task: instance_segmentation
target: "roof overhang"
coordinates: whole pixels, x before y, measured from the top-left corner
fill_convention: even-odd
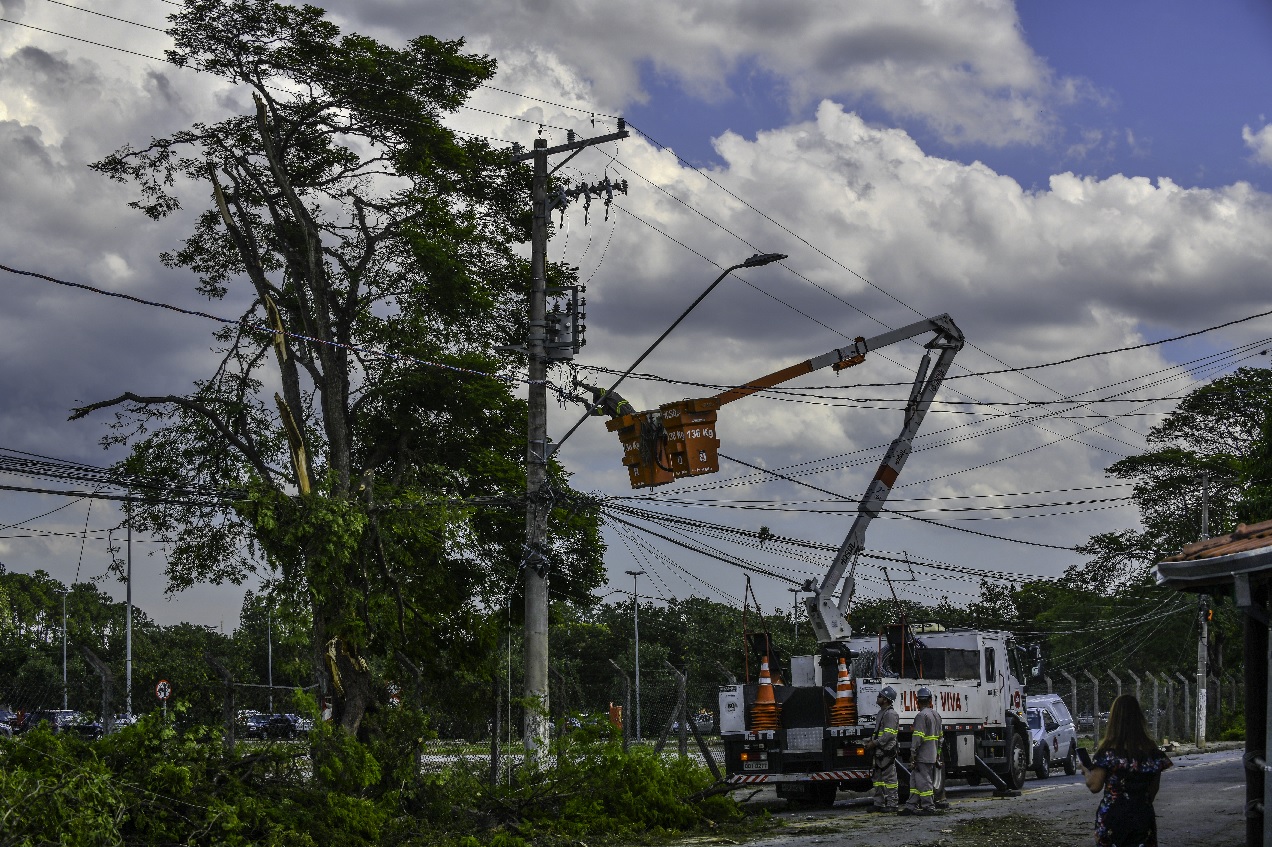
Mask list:
[[[1242,581],[1266,579],[1272,578],[1272,545],[1220,556],[1182,561],[1163,561],[1154,566],[1153,572],[1157,585],[1178,590],[1207,593],[1215,588],[1231,588],[1238,579]]]

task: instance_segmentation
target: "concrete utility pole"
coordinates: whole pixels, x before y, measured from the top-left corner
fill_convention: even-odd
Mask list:
[[[1197,690],[1195,729],[1195,745],[1203,751],[1206,746],[1206,726],[1208,686],[1208,625],[1209,597],[1202,594],[1199,598],[1199,638],[1197,650]],[[1201,516],[1201,536],[1204,540],[1209,537],[1209,507],[1208,500],[1209,472],[1202,472],[1200,476],[1202,487]]]
[[[126,639],[125,650],[126,654],[125,671],[125,712],[128,716],[132,716],[132,607],[132,544],[131,503],[128,507],[126,595]]]
[[[635,719],[636,741],[641,741],[640,680],[640,664],[638,610],[637,578],[646,573],[642,570],[624,571],[633,578],[633,590],[632,594],[633,614],[635,674]]]
[[[523,731],[523,741],[528,755],[533,758],[549,743],[548,638],[548,570],[544,552],[551,503],[544,490],[551,453],[547,435],[547,313],[546,252],[548,236],[548,156],[568,152],[569,156],[558,164],[558,168],[586,147],[628,137],[624,121],[619,119],[617,132],[593,138],[575,140],[572,132],[566,144],[548,147],[546,139],[535,139],[533,151],[513,154],[511,162],[533,161],[531,279],[527,352],[529,375],[528,398],[526,544],[523,579],[525,599],[525,668],[524,695],[527,702]]]

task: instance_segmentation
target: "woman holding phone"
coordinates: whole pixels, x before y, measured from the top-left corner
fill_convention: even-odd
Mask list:
[[[1157,847],[1156,825],[1153,801],[1158,791],[1161,772],[1174,764],[1149,737],[1143,712],[1136,698],[1130,695],[1121,695],[1112,704],[1105,736],[1088,765],[1084,758],[1082,769],[1087,787],[1094,793],[1104,790],[1104,794],[1096,814],[1095,843],[1098,847]]]

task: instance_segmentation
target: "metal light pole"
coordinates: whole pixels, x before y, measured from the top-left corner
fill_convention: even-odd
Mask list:
[[[65,589],[59,592],[62,594],[62,609],[63,613],[62,630],[62,707],[64,711],[68,709],[67,674],[67,595],[70,589]]]
[[[802,591],[802,587],[793,587],[788,589],[793,595],[793,609],[794,635],[795,641],[798,642],[799,631],[798,610],[798,594]]]
[[[125,671],[125,711],[127,715],[132,716],[132,700],[131,696],[132,668],[132,561],[131,553],[132,543],[131,508],[129,507],[127,538],[126,607],[126,639],[125,650],[126,654]],[[103,715],[103,722],[107,717]]]
[[[637,580],[639,576],[646,573],[642,570],[630,570],[624,572],[633,577],[633,590],[632,595],[635,655],[635,724],[637,741],[641,740],[640,678],[639,634]]]
[[[1206,750],[1206,733],[1208,682],[1208,620],[1209,596],[1204,594],[1199,596],[1199,638],[1197,648],[1197,687],[1195,733],[1195,745],[1202,750]],[[1200,479],[1202,486],[1201,515],[1201,535],[1203,539],[1209,538],[1209,472],[1202,472]]]
[[[268,711],[273,715],[273,690],[272,663],[272,629],[271,608],[268,599],[266,604],[267,620],[267,669],[269,690],[268,701]]]

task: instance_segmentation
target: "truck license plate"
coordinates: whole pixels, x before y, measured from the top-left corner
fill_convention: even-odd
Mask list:
[[[743,763],[743,771],[761,771],[767,769],[767,762],[757,761],[754,762],[748,761]]]

